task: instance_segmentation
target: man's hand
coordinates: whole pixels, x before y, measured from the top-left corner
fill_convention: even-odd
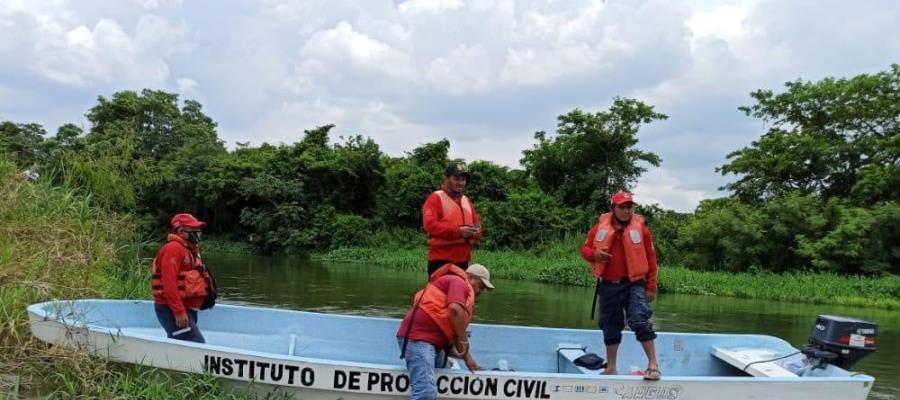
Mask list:
[[[594,253],[594,260],[597,261],[603,262],[608,261],[611,256],[611,254],[601,249],[596,249]]]
[[[185,328],[189,325],[189,320],[187,314],[181,314],[175,316],[175,320],[177,328]]]
[[[648,303],[652,303],[655,300],[656,296],[656,292],[654,291],[647,291],[646,294],[648,301]]]
[[[466,354],[464,360],[467,367],[470,371],[471,372],[482,370],[482,369],[475,361],[471,355],[472,354]]]
[[[469,225],[462,225],[461,227],[460,225],[460,230],[463,237],[464,238],[468,239],[469,238],[473,238],[478,232],[479,228]]]
[[[454,348],[456,355],[460,357],[464,357],[468,358],[469,345],[467,340],[459,340],[454,344]]]

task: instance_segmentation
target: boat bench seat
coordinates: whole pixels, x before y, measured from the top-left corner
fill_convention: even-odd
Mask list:
[[[575,365],[575,359],[585,354],[586,354],[586,347],[579,343],[560,343],[557,345],[558,363],[558,369],[562,369],[559,366],[560,359],[567,361],[570,365],[570,366],[575,368],[584,374],[599,374],[602,370],[593,370],[583,367]]]
[[[765,348],[737,347],[725,347],[713,346],[713,355],[731,365],[745,372],[757,377],[792,377],[797,378],[796,374],[784,368],[778,363],[785,355],[774,350]],[[798,355],[794,357],[803,357]]]

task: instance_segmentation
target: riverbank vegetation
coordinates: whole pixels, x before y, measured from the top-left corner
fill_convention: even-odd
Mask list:
[[[115,298],[149,298],[147,261],[137,256],[131,218],[105,211],[91,204],[92,199],[64,186],[54,186],[46,182],[30,182],[13,163],[0,158],[0,258],[0,391],[1,398],[129,398],[152,399],[215,399],[232,397],[211,377],[188,374],[160,374],[151,368],[122,365],[75,350],[48,346],[30,335],[26,307],[36,302],[57,299],[110,297]]]
[[[406,236],[410,244],[423,245],[419,211],[426,195],[438,187],[444,166],[452,160],[449,140],[423,143],[400,156],[385,155],[373,139],[361,136],[333,138],[333,124],[298,131],[298,140],[290,144],[238,144],[229,151],[217,135],[216,124],[195,100],[179,101],[178,94],[146,90],[119,92],[99,100],[85,115],[90,123],[86,131],[73,124],[61,125],[54,136],[48,136],[42,126],[31,123],[0,122],[0,152],[9,154],[20,169],[36,172],[49,183],[75,188],[98,207],[131,216],[139,233],[158,239],[174,211],[188,211],[209,222],[208,232],[225,240],[243,242],[262,253],[310,253],[360,246],[378,246],[377,238],[393,232],[419,230],[418,234]],[[766,130],[752,144],[728,154],[718,172],[733,177],[722,197],[702,201],[693,212],[678,212],[643,203],[638,211],[647,216],[664,264],[695,269],[728,272],[806,272],[876,276],[900,273],[900,107],[895,100],[900,94],[900,64],[886,71],[849,78],[788,82],[783,91],[760,90],[751,94],[752,103],[739,111],[766,124]],[[519,170],[483,160],[468,160],[471,177],[467,190],[483,218],[486,235],[480,249],[494,251],[536,250],[566,238],[583,235],[601,212],[607,211],[610,192],[631,188],[647,169],[663,165],[660,156],[641,148],[637,134],[645,125],[662,123],[668,116],[637,99],[615,98],[607,110],[588,112],[577,109],[559,116],[556,132],[535,132],[533,145],[523,151]]]
[[[451,161],[449,140],[421,144],[401,156],[387,156],[371,138],[359,136],[332,138],[333,124],[305,130],[295,143],[253,147],[241,142],[230,152],[218,137],[214,120],[193,100],[179,101],[177,94],[148,90],[119,92],[99,99],[87,113],[88,130],[66,123],[51,138],[39,124],[0,122],[0,150],[30,179],[37,179],[42,187],[64,187],[97,209],[126,216],[144,240],[159,240],[172,213],[188,211],[209,222],[207,233],[237,245],[217,246],[222,251],[281,253],[361,252],[383,246],[422,250],[425,237],[420,227],[422,201],[439,184],[444,166]],[[900,64],[886,71],[849,78],[788,82],[781,93],[761,89],[751,94],[753,103],[739,111],[766,124],[767,130],[749,146],[733,151],[718,171],[735,179],[726,185],[727,196],[702,201],[693,212],[678,212],[640,203],[638,211],[647,217],[662,264],[720,273],[808,273],[868,277],[881,280],[900,273],[900,109],[895,99],[900,95]],[[468,163],[471,178],[466,190],[482,216],[486,234],[477,252],[512,259],[519,254],[538,254],[528,272],[509,270],[508,275],[568,283],[584,283],[583,275],[559,267],[552,257],[577,258],[576,246],[558,244],[576,242],[607,207],[609,194],[633,186],[642,173],[664,162],[657,154],[641,149],[637,134],[644,125],[662,123],[668,116],[639,100],[615,97],[608,109],[589,113],[578,109],[559,116],[556,133],[535,132],[533,147],[523,150],[520,170],[477,159]]]
[[[788,272],[778,273],[762,270],[743,272],[709,271],[662,264],[659,271],[659,292],[668,293],[762,299],[802,303],[825,304],[900,309],[900,276],[890,275],[876,278],[858,275],[850,276],[827,272]],[[473,256],[473,261],[489,266],[493,277],[506,279],[536,281],[556,284],[592,286],[596,283],[577,250],[583,238],[559,241],[536,250],[477,250]],[[425,271],[426,252],[423,246],[405,247],[388,243],[383,245],[338,249],[315,255],[315,259],[325,261],[376,264],[404,270]]]

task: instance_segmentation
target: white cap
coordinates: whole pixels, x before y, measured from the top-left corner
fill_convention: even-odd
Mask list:
[[[490,281],[490,273],[486,267],[480,264],[471,264],[466,270],[467,274],[480,278],[486,287],[490,289],[495,289],[494,285]]]

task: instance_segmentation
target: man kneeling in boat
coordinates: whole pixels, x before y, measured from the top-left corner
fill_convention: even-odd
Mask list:
[[[643,375],[646,380],[659,380],[660,376],[654,344],[655,334],[650,319],[652,312],[649,305],[655,299],[657,284],[657,260],[650,233],[642,216],[633,213],[634,202],[631,193],[620,191],[611,197],[612,212],[601,215],[597,224],[591,229],[581,249],[583,258],[591,263],[591,270],[597,281],[596,294],[601,305],[599,325],[603,332],[608,360],[606,374],[616,374],[617,352],[622,336],[626,313],[628,324],[641,344],[648,358],[648,366]]]
[[[153,262],[151,279],[156,316],[169,338],[204,343],[205,339],[197,326],[197,314],[200,309],[210,307],[205,303],[213,285],[209,281],[210,277],[202,263],[199,252],[200,232],[205,223],[198,220],[190,214],[177,214],[170,221],[172,232],[167,237],[167,242],[159,249]]]
[[[470,265],[466,271],[453,264],[449,263],[436,270],[430,277],[429,283],[415,295],[413,306],[406,315],[397,332],[398,342],[401,348],[401,358],[405,359],[410,378],[410,399],[437,399],[437,391],[435,376],[435,367],[445,368],[449,354],[463,359],[468,369],[474,371],[480,369],[469,351],[468,335],[466,330],[473,317],[475,299],[485,290],[494,289],[489,272],[483,265],[477,264]]]

